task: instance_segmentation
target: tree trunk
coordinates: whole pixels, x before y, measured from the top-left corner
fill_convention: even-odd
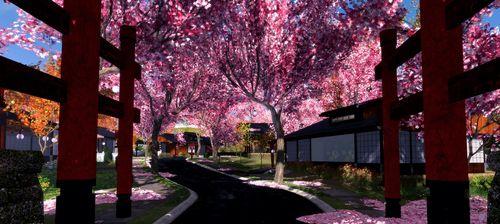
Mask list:
[[[217,150],[215,146],[213,136],[210,136],[210,142],[212,150],[212,155],[213,159],[216,159],[218,154]]]
[[[474,139],[470,138],[467,138],[468,146],[468,152],[469,152],[467,157],[468,163],[469,164],[471,159],[475,153],[473,153],[473,149],[472,140]]]
[[[201,143],[200,134],[198,133],[196,133],[197,139],[197,147],[196,156],[199,157],[199,154],[201,150]]]
[[[277,140],[276,156],[276,160],[275,173],[274,181],[278,183],[282,184],[284,179],[285,161],[285,156],[284,137],[284,133],[283,126],[281,120],[281,113],[278,113],[274,107],[268,106],[269,111],[270,110]]]
[[[158,171],[158,155],[157,153],[159,149],[159,146],[158,137],[160,133],[163,120],[162,118],[154,119],[150,145],[148,147],[149,153],[151,158],[150,159],[150,165],[153,171]]]

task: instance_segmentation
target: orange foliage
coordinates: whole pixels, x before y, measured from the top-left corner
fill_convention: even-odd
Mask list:
[[[5,101],[8,106],[4,109],[10,112],[16,114],[22,124],[23,125],[28,127],[38,136],[46,136],[55,129],[59,118],[59,103],[32,96],[12,91],[5,91]],[[45,65],[44,70],[47,74],[60,78],[60,60],[55,61],[50,57]],[[98,126],[106,128],[110,130],[117,130],[117,120],[114,118],[102,115],[98,115]]]
[[[103,127],[109,130],[111,130],[116,131],[118,128],[118,123],[116,118],[111,117],[99,114],[98,117],[98,125],[99,127]]]
[[[46,136],[56,128],[56,124],[59,116],[59,107],[58,103],[32,96],[12,91],[5,91],[5,99],[7,106],[5,110],[10,112],[16,114],[22,124],[28,127],[38,136]],[[50,58],[47,62],[44,68],[45,72],[55,77],[60,77],[60,61],[56,61]]]

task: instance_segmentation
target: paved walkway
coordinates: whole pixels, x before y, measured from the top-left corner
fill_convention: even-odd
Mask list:
[[[243,224],[247,223],[251,224],[268,223],[302,223],[295,220],[298,217],[311,214],[319,213],[322,211],[308,200],[302,197],[290,192],[282,190],[256,186],[246,184],[241,181],[181,160],[161,160],[160,165],[160,171],[167,171],[176,175],[172,180],[181,184],[191,189],[197,193],[199,197],[197,202],[190,208],[175,220],[174,223],[233,223]]]
[[[344,202],[344,203],[349,209],[358,211],[367,215],[374,217],[383,217],[384,215],[384,211],[377,210],[373,208],[366,206],[361,200],[362,198],[358,195],[353,192],[339,188],[333,187],[330,188],[321,190],[325,193],[329,195],[333,198],[337,199]],[[334,184],[332,183],[328,183],[328,186],[334,186]]]
[[[132,216],[128,218],[116,218],[116,204],[104,204],[99,206],[96,210],[96,223],[111,223],[116,224],[127,223],[137,217],[142,215],[148,211],[148,210],[153,209],[162,203],[164,203],[169,199],[168,197],[171,192],[164,184],[160,183],[156,180],[150,172],[144,171],[143,166],[141,163],[142,158],[134,158],[133,165],[133,169],[134,181],[141,189],[146,190],[151,190],[161,195],[165,195],[167,198],[163,200],[149,201],[134,201],[132,204]]]

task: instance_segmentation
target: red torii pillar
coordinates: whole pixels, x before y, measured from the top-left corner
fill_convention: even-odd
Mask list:
[[[60,189],[60,194],[57,198],[56,207],[56,223],[93,223],[95,218],[95,196],[92,189],[95,184],[96,170],[96,152],[98,103],[99,49],[101,0],[76,1],[72,0],[64,0],[64,8],[71,17],[69,33],[62,36],[62,57],[61,78],[67,83],[67,95],[65,100],[61,103],[59,137],[59,147],[57,173],[57,185]]]
[[[428,223],[470,223],[468,169],[466,146],[466,125],[464,101],[449,104],[448,85],[448,79],[455,75],[463,72],[462,26],[458,26],[454,29],[448,30],[445,25],[445,6],[452,0],[420,0],[422,29],[422,62],[424,106],[424,136],[426,167],[426,181],[431,193],[427,200]]]
[[[120,218],[126,217],[130,217],[131,213],[131,203],[132,173],[133,131],[133,120],[134,116],[133,112],[134,88],[135,66],[134,68],[135,57],[136,27],[126,26],[122,26],[120,32],[120,46],[122,54],[121,62],[122,66],[120,72],[120,93],[119,95],[120,101],[123,105],[123,116],[119,119],[118,142],[118,155],[116,164],[117,176],[117,196],[118,200],[116,206],[116,216]]]
[[[400,169],[399,146],[399,120],[394,120],[390,118],[391,104],[397,101],[397,68],[392,68],[392,66],[385,65],[382,71],[382,90],[383,94],[382,103],[382,120],[383,142],[383,168],[385,195],[385,217],[400,217],[401,213],[400,200],[401,200],[400,189]],[[380,35],[380,42],[382,53],[382,61],[390,61],[390,58],[394,57],[397,43],[397,33],[395,29],[389,29],[381,32]]]
[[[3,110],[5,106],[4,97],[4,89],[0,89],[0,150],[5,149],[6,145],[5,146],[6,134],[6,116],[4,111]]]

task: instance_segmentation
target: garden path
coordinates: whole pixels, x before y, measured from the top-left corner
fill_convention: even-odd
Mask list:
[[[151,172],[144,170],[144,166],[141,160],[144,159],[134,158],[133,163],[133,171],[134,181],[138,185],[133,187],[139,187],[143,190],[150,190],[155,192],[166,197],[166,199],[162,200],[138,201],[134,201],[132,204],[132,216],[128,218],[116,218],[116,204],[107,204],[102,206],[101,209],[96,209],[96,219],[95,223],[111,223],[115,224],[128,223],[137,217],[142,215],[148,211],[148,210],[153,209],[161,203],[165,203],[165,200],[168,200],[168,197],[171,192],[165,185],[156,180]]]
[[[327,189],[321,189],[326,194],[327,194],[333,198],[343,201],[346,207],[351,210],[355,210],[364,214],[374,217],[384,217],[384,211],[375,209],[372,207],[366,206],[366,203],[363,203],[363,200],[367,200],[353,192],[336,187],[335,184],[326,184],[326,186],[332,186]]]
[[[171,160],[163,159],[160,163],[160,171],[165,171],[177,175],[170,179],[191,189],[197,193],[199,197],[197,202],[173,222],[176,223],[236,223],[240,224],[249,223],[255,224],[262,223],[301,223],[295,219],[306,214],[320,213],[322,211],[308,200],[293,193],[283,190],[257,186],[247,184],[237,179],[206,169],[194,164],[189,163],[183,160]]]

